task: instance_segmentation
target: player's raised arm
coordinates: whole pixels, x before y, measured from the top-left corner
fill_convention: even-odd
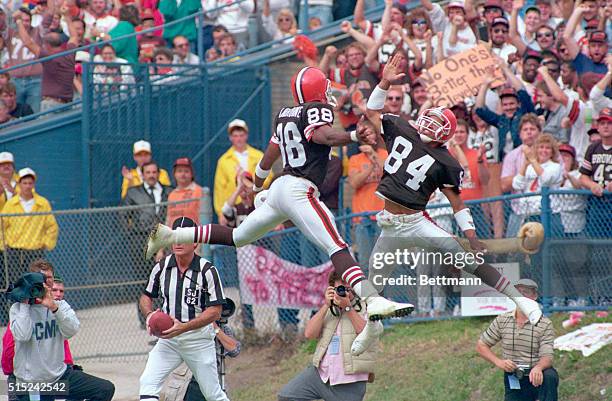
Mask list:
[[[399,72],[399,65],[401,61],[401,56],[399,53],[395,53],[385,66],[382,73],[382,79],[372,92],[367,103],[367,117],[374,125],[380,133],[382,123],[380,118],[384,105],[386,99],[387,91],[391,85],[391,81],[396,81],[402,79],[406,74]]]
[[[264,183],[266,179],[269,175],[273,164],[279,158],[280,154],[279,141],[275,133],[270,141],[262,158],[256,167],[256,168],[253,186],[253,191],[258,192],[262,190]]]

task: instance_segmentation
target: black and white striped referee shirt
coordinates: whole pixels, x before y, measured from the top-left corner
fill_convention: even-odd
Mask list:
[[[175,255],[171,254],[163,259],[155,265],[150,275],[144,294],[152,298],[163,297],[162,311],[182,322],[186,322],[195,318],[207,307],[225,303],[225,297],[217,269],[207,260],[195,254],[189,267],[184,274],[180,274]]]

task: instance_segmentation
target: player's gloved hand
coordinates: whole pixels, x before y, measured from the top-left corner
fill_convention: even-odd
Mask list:
[[[150,335],[152,335],[151,329],[149,323],[151,318],[155,313],[160,312],[160,309],[158,308],[147,315],[146,319],[146,323],[147,333]]]

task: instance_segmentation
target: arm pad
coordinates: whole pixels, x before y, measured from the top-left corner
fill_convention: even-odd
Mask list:
[[[377,85],[371,94],[368,100],[367,104],[367,108],[371,110],[381,110],[384,108],[384,104],[386,99],[387,90],[383,90]]]
[[[469,208],[465,208],[454,214],[454,217],[458,225],[462,231],[475,230],[475,227],[471,213]]]

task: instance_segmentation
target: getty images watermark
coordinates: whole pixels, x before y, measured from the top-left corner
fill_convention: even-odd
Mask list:
[[[414,275],[402,274],[396,277],[389,277],[397,266],[403,266],[418,272],[420,266],[446,266],[461,269],[468,267],[468,271],[473,271],[485,262],[485,252],[448,252],[424,250],[397,249],[390,252],[373,252],[371,258],[371,266],[373,270],[370,277],[375,286],[449,286],[482,285],[482,280],[477,277],[449,277],[445,275],[434,275],[420,274]]]

